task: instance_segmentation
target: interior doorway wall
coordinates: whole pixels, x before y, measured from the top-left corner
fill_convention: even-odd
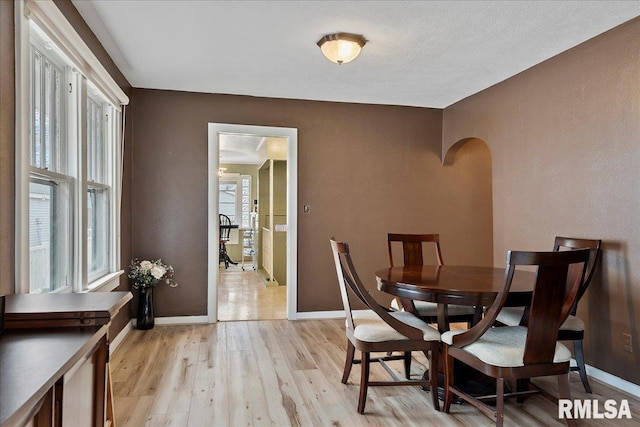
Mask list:
[[[218,198],[219,138],[220,134],[251,135],[282,138],[287,140],[288,157],[286,170],[287,180],[286,198],[287,202],[286,274],[287,291],[287,319],[295,320],[297,312],[297,168],[297,129],[289,128],[243,125],[216,123],[209,123],[208,128],[208,271],[208,323],[216,323],[218,318],[218,302],[217,298],[218,286],[218,249],[219,235],[218,218],[219,202]]]

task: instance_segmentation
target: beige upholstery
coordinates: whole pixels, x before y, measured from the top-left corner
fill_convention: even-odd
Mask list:
[[[437,317],[437,303],[432,302],[420,301],[415,300],[414,303],[418,316],[423,317]],[[448,316],[467,315],[474,315],[474,307],[469,306],[449,304],[448,307]],[[391,303],[392,308],[399,311],[403,309],[395,298],[394,298]]]
[[[372,342],[378,342],[408,339],[390,326],[371,310],[352,312],[355,327],[354,336],[361,341]],[[404,312],[391,312],[390,315],[404,323],[421,330],[425,341],[440,341],[440,335],[437,330],[410,313]]]
[[[464,351],[468,352],[488,364],[501,367],[517,367],[524,366],[524,351],[527,332],[527,328],[522,326],[492,327],[476,341],[464,347]],[[571,353],[568,348],[559,342],[557,342],[553,363],[559,363],[571,360]],[[442,334],[442,341],[447,344],[451,345],[453,336],[466,331],[462,330],[455,330],[453,331],[448,331]]]
[[[501,323],[508,326],[515,326],[519,325],[521,319],[524,311],[524,307],[503,307],[497,317],[496,320]],[[585,327],[584,322],[578,317],[570,315],[562,325],[561,324],[560,330],[573,331],[584,331]]]
[[[341,383],[347,383],[353,365],[357,363],[361,364],[360,387],[357,410],[361,415],[364,411],[369,386],[416,386],[429,387],[434,409],[439,410],[437,369],[430,369],[427,378],[411,379],[411,352],[420,351],[428,358],[430,366],[439,366],[440,333],[412,313],[388,310],[377,302],[369,290],[363,284],[353,265],[348,244],[344,242],[337,242],[332,237],[330,241],[346,318],[347,352]],[[370,363],[379,361],[392,377],[393,381],[369,381]],[[391,360],[403,360],[405,379],[401,381],[385,363]],[[352,298],[361,302],[368,308],[362,312],[352,310],[351,303]],[[386,353],[386,356],[372,358],[370,353]],[[355,360],[354,355],[358,349],[362,355],[361,360]],[[402,352],[400,356],[391,354],[397,351]]]
[[[566,320],[560,327],[560,331],[566,330],[571,331],[584,331],[585,325],[583,320],[576,316],[570,315]]]

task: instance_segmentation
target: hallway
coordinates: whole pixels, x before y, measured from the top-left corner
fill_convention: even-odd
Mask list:
[[[242,270],[240,266],[230,265],[228,269],[220,268],[219,272],[218,293],[218,321],[265,320],[286,319],[286,286],[277,286],[267,287],[260,273],[251,269]]]

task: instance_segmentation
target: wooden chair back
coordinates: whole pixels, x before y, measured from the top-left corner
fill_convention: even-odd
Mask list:
[[[443,265],[443,261],[439,241],[439,234],[404,234],[388,233],[388,249],[390,266],[394,267],[392,247],[392,242],[400,242],[402,245],[404,266],[420,266],[424,265],[423,248],[423,243],[433,243],[435,248],[436,258],[438,265]]]
[[[383,320],[392,327],[405,336],[411,339],[422,339],[423,333],[418,329],[410,326],[396,319],[389,314],[389,310],[377,303],[363,284],[358,275],[353,264],[350,253],[348,243],[344,242],[337,242],[332,238],[330,241],[333,253],[336,270],[348,328],[352,330],[355,328],[353,319],[351,294],[360,300],[369,309],[373,311]]]
[[[582,249],[590,249],[589,258],[585,270],[584,279],[579,288],[576,300],[574,306],[572,307],[571,314],[575,315],[577,310],[577,306],[580,300],[585,293],[593,277],[600,256],[601,246],[601,240],[575,238],[561,237],[557,236],[555,239],[553,250],[556,251]]]
[[[506,301],[517,266],[537,266],[536,280],[531,302],[527,330],[524,361],[525,365],[552,363],[555,352],[558,330],[568,316],[577,296],[578,290],[584,278],[585,266],[588,260],[590,251],[585,249],[571,251],[535,252],[509,251],[507,255],[507,267],[505,271],[505,284],[482,320],[476,325],[464,333],[453,337],[453,344],[459,347],[472,343],[485,333],[494,323],[497,316]]]

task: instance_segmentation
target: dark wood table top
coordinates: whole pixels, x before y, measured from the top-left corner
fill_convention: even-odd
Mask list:
[[[378,290],[402,298],[451,304],[490,306],[497,294],[504,287],[505,273],[505,268],[446,265],[442,266],[400,267],[387,268],[376,271]],[[535,282],[536,275],[532,272],[518,270],[514,276],[508,299],[507,305],[525,305],[529,303]]]
[[[131,292],[95,292],[91,293],[26,294],[6,295],[5,305],[5,329],[15,328],[77,326],[101,325],[108,323],[111,319],[132,297]]]
[[[98,327],[37,330],[9,330],[0,335],[0,426],[23,426],[32,414],[33,410],[51,387],[73,366],[89,352],[107,332],[108,326]]]

